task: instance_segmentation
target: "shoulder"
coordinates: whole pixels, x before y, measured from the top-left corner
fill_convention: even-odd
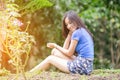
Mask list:
[[[81,36],[81,31],[82,30],[79,29],[75,30],[72,34],[72,39],[74,39],[79,40]]]
[[[80,28],[76,30],[72,33],[74,34],[78,34],[82,31],[81,30]]]
[[[86,29],[84,28],[80,28],[76,30],[75,30],[72,35],[73,36],[75,36],[76,38],[76,36],[80,38],[83,37],[89,37],[90,36]]]
[[[80,28],[76,30],[73,32],[73,35],[80,35],[87,30],[83,29],[85,28]]]

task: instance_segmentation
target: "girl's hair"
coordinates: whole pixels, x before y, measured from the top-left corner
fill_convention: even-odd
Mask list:
[[[74,11],[70,10],[71,11],[66,12],[63,17],[62,24],[62,32],[64,37],[66,38],[69,32],[69,31],[66,26],[65,21],[66,17],[67,18],[73,23],[74,21],[76,23],[78,28],[77,29],[82,27],[82,28],[86,29],[86,30],[91,36],[92,38],[92,36],[91,32],[87,29],[85,25],[80,18]]]

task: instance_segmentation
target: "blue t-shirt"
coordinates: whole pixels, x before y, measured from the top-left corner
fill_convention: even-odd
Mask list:
[[[78,42],[78,43],[75,50],[77,52],[78,56],[85,58],[92,58],[93,60],[94,56],[94,45],[93,40],[89,33],[83,28],[81,28],[77,29],[76,31],[74,31],[72,35],[71,40],[77,40]]]

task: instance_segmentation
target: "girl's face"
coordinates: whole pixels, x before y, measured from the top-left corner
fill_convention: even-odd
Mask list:
[[[77,25],[76,25],[74,21],[74,23],[69,20],[67,16],[65,19],[65,24],[68,30],[73,32],[74,31],[77,29]]]

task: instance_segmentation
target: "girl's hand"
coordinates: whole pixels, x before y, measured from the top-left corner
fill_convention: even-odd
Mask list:
[[[56,45],[58,44],[54,43],[47,43],[47,47],[50,48],[56,48]]]

